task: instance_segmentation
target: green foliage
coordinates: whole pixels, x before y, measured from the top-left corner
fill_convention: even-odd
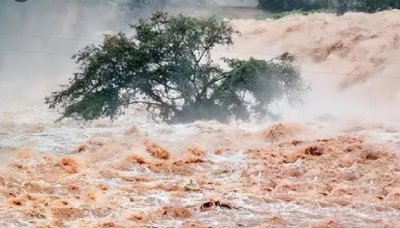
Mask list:
[[[216,62],[212,57],[212,50],[217,46],[228,46],[232,44],[232,35],[234,31],[228,21],[220,20],[214,17],[202,19],[181,16],[171,16],[160,12],[155,14],[148,20],[141,20],[138,24],[130,26],[136,31],[132,38],[122,33],[114,35],[106,35],[101,45],[89,45],[73,56],[80,69],[68,83],[45,99],[51,109],[60,109],[62,116],[83,120],[91,120],[103,117],[115,118],[129,105],[143,105],[154,118],[169,122],[186,122],[201,119],[213,119],[224,121],[234,118],[247,120],[253,112],[263,117],[269,114],[268,105],[282,97],[294,102],[305,89],[293,56],[286,53],[270,61],[251,59],[247,60],[229,59],[225,58]]]
[[[310,10],[306,11],[302,10],[296,10],[281,12],[269,14],[268,17],[274,19],[279,19],[285,17],[289,15],[297,14],[298,15],[307,15],[317,13],[336,13],[331,10],[327,9],[320,9],[318,10]]]
[[[259,0],[259,6],[263,9],[272,12],[285,12],[295,10],[308,11],[313,10],[324,9],[328,9],[334,7],[335,3],[335,0]]]
[[[355,2],[355,9],[357,9],[359,11],[367,12],[371,13],[375,12],[380,11],[391,8],[391,3],[395,1],[391,0],[358,0],[356,1]]]
[[[348,11],[358,11],[371,13],[392,8],[400,8],[400,0],[259,0],[259,4],[260,8],[273,13],[292,12],[292,11],[296,12],[300,11],[305,12],[310,12],[316,10],[335,10],[338,14],[342,14]]]

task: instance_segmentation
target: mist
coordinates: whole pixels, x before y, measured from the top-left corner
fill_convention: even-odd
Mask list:
[[[284,51],[288,51],[296,55],[301,66],[303,76],[310,84],[310,90],[303,106],[293,110],[283,107],[286,118],[301,119],[316,117],[327,114],[348,119],[365,120],[380,122],[398,121],[400,112],[395,106],[400,102],[399,69],[397,64],[400,60],[398,56],[399,44],[399,34],[397,18],[399,14],[398,9],[374,14],[354,13],[348,13],[342,16],[319,13],[307,16],[292,15],[282,19],[273,21],[253,20],[236,20],[232,23],[242,32],[242,36],[237,38],[234,48],[239,56],[253,55],[259,58],[270,58],[270,56]]]
[[[156,10],[165,10],[172,13],[181,13],[199,16],[205,16],[215,14],[241,18],[252,17],[260,11],[254,10],[248,10],[243,13],[234,9],[224,10],[220,7],[215,7],[215,1],[170,1],[169,4],[161,5],[151,4],[141,10],[132,8],[132,1],[120,0],[106,1],[84,0],[32,0],[21,3],[11,0],[2,0],[0,6],[0,104],[43,103],[43,98],[55,89],[57,85],[66,81],[77,68],[71,58],[72,54],[88,44],[101,42],[103,33],[114,33],[120,31],[130,33],[129,25],[135,22],[139,17],[146,17]],[[222,5],[228,3],[222,1]]]
[[[285,103],[275,105],[276,112],[282,115],[284,119],[318,118],[320,116],[329,115],[379,120],[386,119],[397,120],[400,113],[396,112],[389,113],[384,111],[400,100],[396,77],[398,72],[395,64],[389,63],[398,61],[395,52],[398,47],[395,30],[389,28],[396,28],[395,16],[399,12],[395,11],[371,15],[359,13],[349,14],[339,17],[334,15],[318,14],[310,16],[292,16],[276,21],[250,19],[257,17],[258,10],[241,9],[225,7],[217,7],[213,1],[173,1],[165,5],[151,5],[143,10],[136,10],[129,7],[129,0],[112,1],[74,0],[69,1],[51,0],[29,1],[22,3],[8,0],[0,2],[0,104],[17,106],[29,103],[34,104],[43,104],[43,98],[71,77],[78,67],[71,58],[72,54],[88,44],[101,42],[103,33],[132,32],[128,25],[140,17],[146,17],[156,10],[166,10],[172,13],[184,13],[196,16],[216,15],[236,18],[231,22],[237,30],[241,32],[241,36],[235,37],[235,45],[230,49],[217,50],[214,54],[216,58],[223,57],[247,58],[251,56],[263,59],[269,59],[285,51],[297,54],[303,77],[310,83],[310,90],[303,105],[294,108]],[[386,23],[387,29],[373,31],[368,29],[380,23]],[[357,24],[362,20],[366,21],[365,27]],[[226,1],[220,1],[221,5],[227,5]],[[324,29],[325,33],[321,33],[320,29]],[[242,15],[237,19],[238,14]]]
[[[103,32],[111,32],[128,29],[128,23],[122,23],[116,8],[105,4],[73,0],[65,1],[51,0],[28,1],[23,3],[19,3],[12,0],[5,0],[0,2],[0,103],[43,102],[44,97],[59,84],[63,82],[72,75],[76,67],[71,58],[72,54],[88,44],[97,42],[101,40]]]

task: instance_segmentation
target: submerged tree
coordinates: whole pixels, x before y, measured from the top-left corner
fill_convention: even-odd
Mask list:
[[[114,35],[106,35],[101,45],[90,45],[73,56],[80,69],[60,91],[54,92],[45,100],[51,109],[59,109],[63,117],[70,117],[83,120],[91,120],[103,117],[116,118],[127,106],[143,104],[152,116],[167,122],[184,122],[202,119],[213,119],[225,121],[231,118],[248,119],[253,112],[264,118],[271,114],[267,106],[279,99],[286,98],[291,101],[296,100],[305,88],[293,55],[286,53],[269,61],[253,59],[243,60],[222,58],[219,62],[212,59],[212,50],[218,46],[228,46],[233,43],[232,36],[235,32],[228,22],[214,17],[201,19],[182,16],[170,16],[159,11],[148,20],[141,20],[138,24],[130,26],[136,31],[132,38],[122,33]]]

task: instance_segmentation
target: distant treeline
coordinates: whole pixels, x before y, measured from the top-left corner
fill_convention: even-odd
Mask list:
[[[271,13],[278,13],[294,11],[325,11],[327,10],[336,12],[340,14],[351,11],[372,13],[388,9],[400,9],[400,0],[258,0],[260,8]],[[152,11],[157,10],[165,10],[165,8],[186,7],[213,7],[217,5],[217,0],[84,0],[90,2],[105,2],[109,4],[115,4],[121,7],[139,13],[144,11],[142,10],[148,10]]]
[[[366,12],[371,13],[388,9],[400,8],[400,0],[259,0],[259,6],[264,10],[277,13],[290,11],[297,10],[307,11],[316,10],[335,10],[339,15],[349,11],[353,11]]]
[[[129,6],[129,8],[133,9],[144,8],[158,9],[162,9],[166,7],[167,5],[171,7],[182,6],[204,6],[209,4],[213,1],[207,0],[123,0],[122,2]]]

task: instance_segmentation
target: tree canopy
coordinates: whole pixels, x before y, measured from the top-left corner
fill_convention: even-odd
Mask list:
[[[294,55],[287,53],[268,61],[251,58],[246,60],[224,58],[219,60],[212,58],[213,49],[233,44],[232,36],[235,32],[228,21],[214,17],[206,18],[193,18],[180,15],[172,16],[162,12],[157,12],[148,20],[141,20],[136,24],[131,26],[136,33],[131,37],[121,32],[115,35],[106,35],[101,45],[89,45],[75,54],[73,58],[80,67],[67,84],[61,86],[59,90],[46,97],[46,102],[50,108],[60,110],[62,118],[70,117],[80,120],[91,120],[103,117],[115,118],[129,105],[143,105],[154,118],[169,122],[185,122],[203,119],[215,119],[221,121],[226,121],[232,118],[247,120],[254,113],[261,117],[272,116],[268,106],[273,102],[285,98],[291,101],[297,100],[305,89]]]

